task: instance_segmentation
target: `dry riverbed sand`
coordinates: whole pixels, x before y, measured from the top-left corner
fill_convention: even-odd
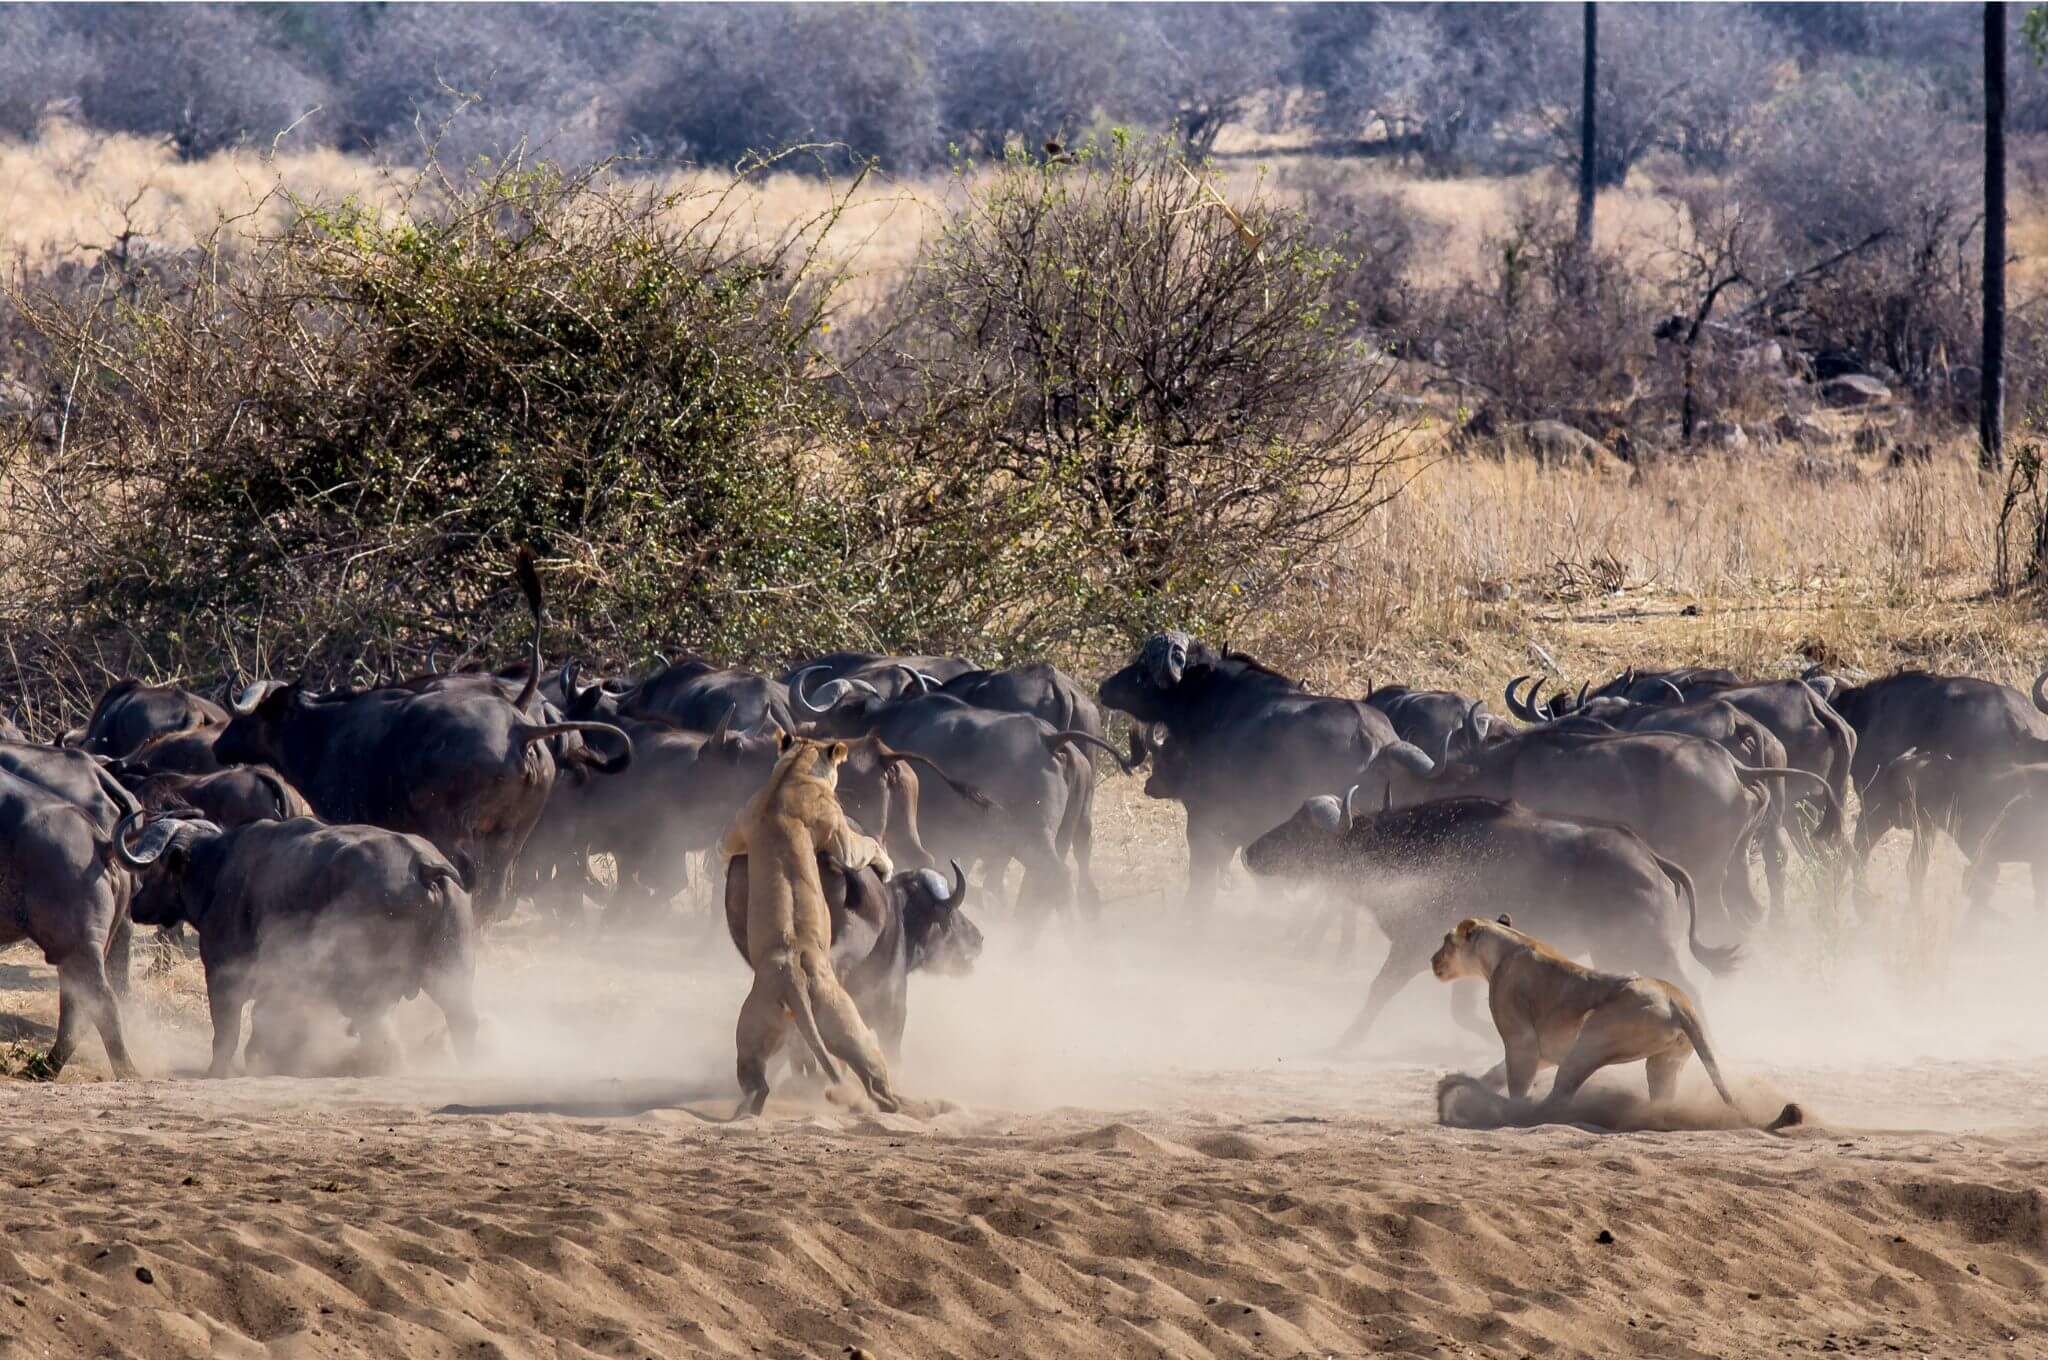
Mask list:
[[[1704,994],[1716,1042],[1747,1108],[1798,1099],[1813,1121],[1794,1131],[1448,1130],[1434,1121],[1437,1077],[1490,1065],[1498,1050],[1450,1025],[1442,987],[1419,978],[1356,1058],[1325,1056],[1381,952],[1369,929],[1351,956],[1293,937],[1308,911],[1249,893],[1191,932],[1157,893],[1121,891],[1099,931],[1058,925],[1027,941],[1003,909],[978,908],[990,945],[974,977],[915,980],[903,1088],[942,1105],[923,1119],[855,1113],[783,1088],[762,1120],[732,1125],[731,1024],[747,977],[706,911],[655,937],[568,936],[525,919],[492,936],[480,968],[487,1052],[469,1072],[448,1070],[429,1006],[403,1015],[414,1052],[405,1075],[197,1082],[207,1031],[193,964],[139,980],[130,1035],[156,1081],[106,1083],[97,1043],[57,1085],[0,1080],[0,1357],[33,1356],[1491,1356],[1839,1354],[2001,1356],[2048,1353],[2048,1003],[2037,977],[2047,942],[2016,882],[2007,935],[1959,947],[1937,929],[1835,921],[1811,910],[1757,938],[1742,974]],[[0,1040],[47,1043],[53,980],[32,950],[0,954]],[[1682,1119],[1715,1112],[1695,1065]],[[1642,1080],[1636,1068],[1603,1082],[1611,1106]]]

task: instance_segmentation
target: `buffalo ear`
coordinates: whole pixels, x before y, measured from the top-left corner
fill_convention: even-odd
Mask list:
[[[1502,913],[1497,919],[1498,924],[1504,927],[1512,928],[1512,922],[1510,916],[1506,913]]]

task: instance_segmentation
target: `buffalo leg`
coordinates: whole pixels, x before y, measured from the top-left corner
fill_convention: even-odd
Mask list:
[[[456,970],[443,970],[429,977],[422,988],[441,1011],[448,1029],[451,1048],[456,1058],[465,1063],[472,1061],[476,1054],[479,1023],[473,999],[473,979]]]
[[[100,1033],[112,1069],[118,1079],[134,1079],[137,1075],[126,1047],[116,998],[108,978],[102,957],[74,954],[59,968],[60,1010],[58,1034],[49,1058],[53,1077],[69,1060],[88,1022]]]
[[[1187,830],[1188,858],[1188,881],[1187,904],[1192,913],[1204,916],[1212,904],[1220,886],[1220,881],[1235,848],[1211,829],[1197,824],[1191,816]]]
[[[1769,897],[1769,910],[1772,917],[1782,918],[1785,910],[1786,888],[1786,870],[1793,853],[1791,836],[1781,820],[1776,820],[1759,840],[1759,844]]]
[[[221,1078],[228,1075],[241,1043],[243,1009],[250,996],[238,970],[222,970],[228,974],[220,978],[208,977],[208,1006],[213,1029],[211,1059],[206,1075],[210,1078]]]
[[[1388,956],[1370,986],[1362,1010],[1333,1047],[1339,1052],[1353,1049],[1370,1028],[1376,1018],[1392,1000],[1427,964],[1434,943],[1430,937],[1422,936],[1411,938],[1396,936],[1391,939]]]
[[[125,1001],[130,995],[134,925],[125,909],[116,918],[109,940],[106,956],[106,967],[110,983],[117,998]]]
[[[1093,842],[1092,809],[1084,809],[1074,829],[1072,840],[1072,855],[1078,887],[1078,899],[1086,915],[1092,919],[1100,917],[1102,907],[1100,890],[1094,876],[1092,864]]]

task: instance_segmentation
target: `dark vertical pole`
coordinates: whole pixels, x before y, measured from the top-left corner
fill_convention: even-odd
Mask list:
[[[2003,463],[2005,382],[2004,371],[2006,220],[2005,172],[2006,38],[2005,5],[1999,0],[1984,4],[1984,66],[1985,122],[1983,308],[1980,411],[1980,467],[1995,471]]]
[[[1581,123],[1581,150],[1576,243],[1581,252],[1589,251],[1592,245],[1596,175],[1596,93],[1597,55],[1597,9],[1593,0],[1586,0],[1583,9],[1583,69]]]

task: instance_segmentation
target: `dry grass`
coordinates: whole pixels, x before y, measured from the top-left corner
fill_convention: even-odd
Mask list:
[[[1360,689],[1367,678],[1445,684],[1493,696],[1506,676],[1536,668],[1539,646],[1575,679],[1636,661],[1711,660],[1766,675],[1790,671],[1811,658],[1874,671],[1912,662],[2010,678],[2029,675],[2048,638],[2030,603],[1987,598],[1998,488],[1979,480],[1960,446],[1927,463],[1890,468],[1867,458],[1853,480],[1809,481],[1789,450],[1670,463],[1642,472],[1544,470],[1525,460],[1443,459],[1431,466],[1338,558],[1300,574],[1295,588],[1260,612],[1258,631],[1235,639],[1335,689]],[[165,145],[53,124],[36,144],[0,144],[0,253],[29,263],[104,246],[127,221],[164,246],[187,245],[221,218],[247,214],[282,185],[305,197],[396,201],[405,174],[330,152],[232,153],[181,163]],[[874,298],[908,262],[959,184],[946,176],[917,181],[866,180],[832,236],[852,275],[852,304]],[[1484,238],[1534,178],[1418,181],[1367,166],[1449,232],[1427,267],[1446,277],[1474,267]],[[730,200],[738,230],[772,236],[825,213],[842,187],[785,173],[764,177]],[[1599,200],[1600,233],[1622,248],[1652,250],[1667,229],[1669,207],[1642,175]],[[1226,190],[1245,192],[1299,154],[1278,144],[1223,162],[1218,172]],[[2048,213],[2025,204],[2014,216],[2014,242],[2025,255],[2048,258]],[[676,174],[673,188],[713,187],[713,178]]]
[[[1923,463],[1858,462],[1856,478],[1815,483],[1790,451],[1669,461],[1647,469],[1559,470],[1522,459],[1459,458],[1430,465],[1338,558],[1302,575],[1263,618],[1262,638],[1245,640],[1332,690],[1361,690],[1367,680],[1438,684],[1493,697],[1511,674],[1542,670],[1544,652],[1574,681],[1635,664],[1709,662],[1760,675],[1790,674],[1815,661],[1872,672],[1918,664],[2008,679],[2030,678],[2048,651],[2048,634],[2030,601],[1989,597],[1993,526],[2001,487],[1980,477],[1959,446]]]

